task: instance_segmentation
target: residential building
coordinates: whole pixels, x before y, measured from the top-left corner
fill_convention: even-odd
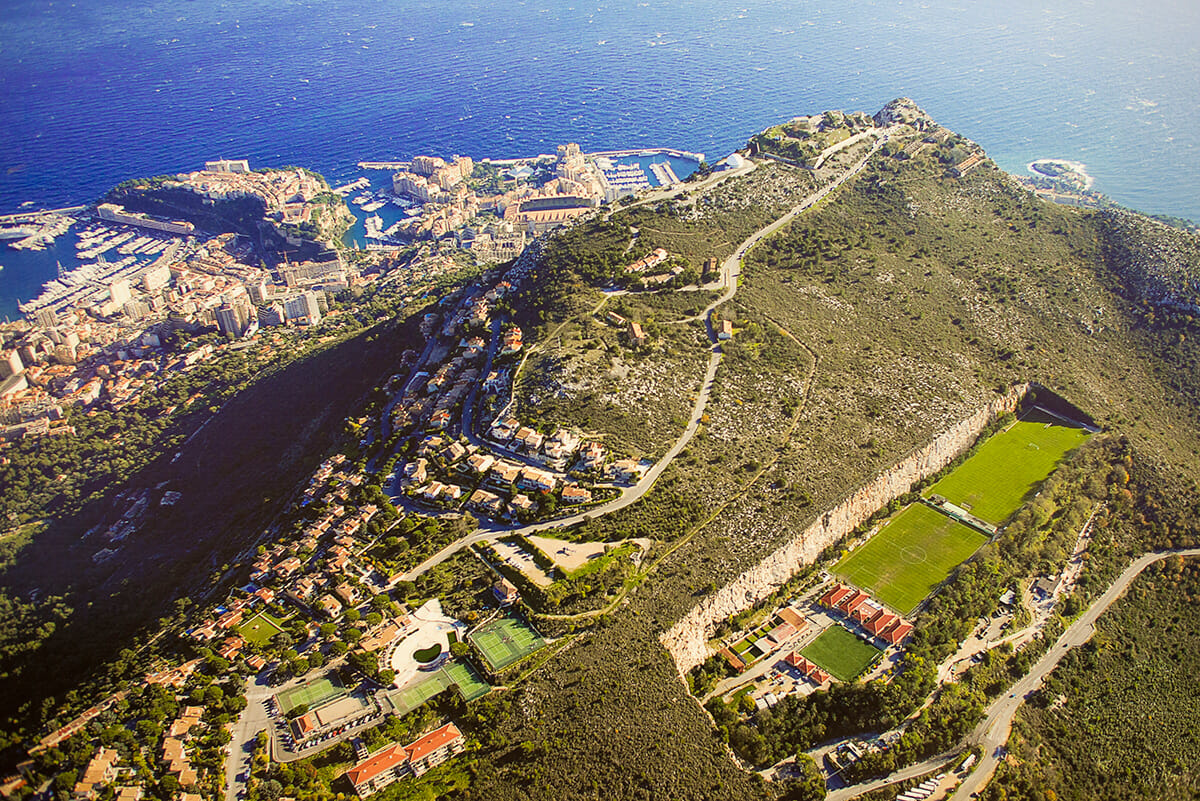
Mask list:
[[[527,490],[545,492],[552,491],[558,482],[552,473],[531,467],[525,467],[520,472],[517,482],[518,488]]]
[[[506,579],[502,577],[493,585],[492,591],[494,596],[501,606],[508,606],[514,603],[520,599],[519,593],[516,587]]]
[[[306,291],[284,301],[285,315],[289,321],[304,321],[310,325],[314,325],[320,322],[322,318],[319,306],[319,299],[314,291]]]
[[[469,506],[486,514],[495,516],[501,514],[504,508],[504,504],[502,500],[498,495],[481,489],[476,489],[471,495],[468,501]]]
[[[592,498],[591,492],[585,488],[573,484],[565,486],[562,492],[562,502],[565,504],[573,504],[590,502]]]
[[[453,723],[449,723],[406,746],[395,744],[389,745],[355,765],[347,771],[346,776],[360,797],[366,797],[408,776],[421,776],[430,769],[463,750],[465,738]]]
[[[73,798],[80,799],[93,799],[98,797],[101,790],[116,778],[116,763],[119,758],[119,754],[115,749],[107,748],[100,748],[85,769],[82,777],[76,784],[73,791]]]

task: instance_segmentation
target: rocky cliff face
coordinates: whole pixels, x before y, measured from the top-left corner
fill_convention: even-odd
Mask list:
[[[851,532],[879,509],[910,490],[913,484],[937,472],[970,446],[987,425],[1004,413],[1014,411],[1031,387],[1027,384],[1017,387],[940,434],[926,446],[915,451],[906,458],[855,492],[765,559],[701,602],[659,638],[674,659],[681,674],[685,674],[712,654],[707,643],[713,634],[716,624],[758,603],[775,591],[802,567],[813,562],[823,550]]]

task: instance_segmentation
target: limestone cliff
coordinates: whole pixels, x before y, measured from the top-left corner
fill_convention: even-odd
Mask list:
[[[1020,385],[935,437],[929,444],[919,449],[857,490],[761,562],[703,600],[670,629],[660,636],[660,641],[673,657],[680,673],[684,674],[705,661],[712,653],[708,645],[717,624],[763,600],[783,584],[802,567],[813,562],[823,550],[851,532],[889,502],[910,491],[915,483],[939,471],[970,446],[984,429],[1001,414],[1015,410],[1030,388],[1029,384]]]

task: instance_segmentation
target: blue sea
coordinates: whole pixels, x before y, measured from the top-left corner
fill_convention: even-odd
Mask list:
[[[873,112],[896,96],[910,96],[944,124],[982,144],[1004,169],[1021,174],[1036,157],[1083,161],[1099,190],[1136,209],[1200,219],[1200,5],[1191,0],[1078,0],[990,3],[955,0],[742,0],[738,2],[510,1],[490,3],[378,0],[5,0],[0,18],[0,213],[87,202],[126,178],[196,169],[208,158],[249,158],[253,166],[305,165],[339,181],[357,177],[359,160],[406,159],[417,153],[499,158],[550,152],[557,143],[577,141],[587,150],[668,145],[721,158],[770,123],[833,108]],[[54,254],[23,254],[0,247],[0,316],[16,313],[16,304],[54,274]]]

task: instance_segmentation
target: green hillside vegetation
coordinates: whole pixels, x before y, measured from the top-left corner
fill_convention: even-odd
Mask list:
[[[436,711],[451,715],[480,748],[448,764],[447,799],[771,799],[797,788],[765,782],[730,761],[727,744],[752,765],[764,767],[832,737],[886,730],[923,705],[933,688],[934,670],[1006,589],[1034,574],[1062,568],[1084,520],[1104,500],[1081,586],[1062,608],[1069,615],[1101,590],[1134,552],[1197,541],[1200,436],[1200,358],[1194,321],[1158,313],[1127,288],[1105,254],[1112,236],[1091,213],[1045,205],[986,164],[957,180],[944,171],[954,145],[947,142],[907,158],[901,149],[877,157],[859,177],[750,253],[737,297],[718,311],[736,323],[701,431],[651,492],[631,508],[584,524],[569,536],[596,540],[645,535],[659,541],[619,604],[597,616],[535,620],[538,630],[561,641],[542,667],[465,706],[444,692]],[[1003,536],[958,568],[923,612],[905,657],[889,683],[842,684],[752,715],[712,704],[707,712],[696,704],[657,637],[691,609],[870,479],[1014,384],[1035,380],[1093,412],[1109,430],[1070,453],[1034,499],[1014,515]],[[153,562],[155,579],[186,592],[253,537],[344,418],[349,400],[391,370],[402,342],[367,337],[314,372],[297,365],[283,384],[256,385],[190,445],[179,467],[190,475],[187,517],[165,519],[161,535],[181,561]],[[627,208],[605,223],[599,215],[552,239],[531,285],[511,301],[531,343],[600,302],[597,286],[618,277],[634,226],[654,236],[672,235],[681,257],[730,254],[743,237],[797,202],[813,184],[810,172],[774,162],[679,201]],[[1035,649],[1026,649],[943,693],[918,717],[879,771],[950,748]],[[324,757],[264,769],[274,795],[320,798],[349,790],[335,778],[352,758],[346,745]],[[416,583],[471,606],[492,577],[466,552]],[[84,665],[68,660],[66,677],[101,664],[96,646],[77,629],[23,662],[31,674],[81,641],[92,656]],[[7,682],[0,698],[28,698],[32,709],[70,683],[58,679],[43,686]],[[131,590],[114,600],[100,594],[96,603],[124,621],[154,606]],[[110,643],[127,642],[129,628],[95,625]],[[246,437],[234,460],[220,449],[236,437]],[[466,588],[456,585],[457,568],[474,571]]]
[[[1200,594],[1200,562],[1171,558],[1149,569],[1131,585],[1126,596],[1097,622],[1097,633],[1086,646],[1069,651],[1036,697],[1019,712],[1008,746],[1016,762],[1002,761],[993,780],[981,797],[990,801],[1032,801],[1054,797],[1066,801],[1100,798],[1153,799],[1191,799],[1200,791],[1200,741],[1194,727],[1200,711],[1195,685],[1200,666],[1200,620],[1195,603]]]

